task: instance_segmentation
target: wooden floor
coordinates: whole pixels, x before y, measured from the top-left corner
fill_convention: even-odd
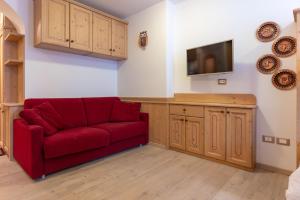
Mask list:
[[[0,157],[0,199],[7,200],[96,200],[197,200],[234,200],[238,199],[257,200],[283,200],[285,191],[287,187],[288,177],[283,175],[259,170],[254,173],[244,171],[220,164],[172,151],[163,149],[148,145],[144,147],[130,150],[125,152],[54,174],[41,181],[32,181],[20,168],[16,163],[10,162],[4,157]]]

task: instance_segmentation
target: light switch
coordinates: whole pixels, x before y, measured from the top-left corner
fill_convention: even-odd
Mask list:
[[[290,146],[290,139],[281,138],[277,138],[276,141],[277,144],[279,145]]]
[[[227,79],[218,79],[218,85],[226,85],[227,83]]]
[[[273,143],[274,145],[275,141],[275,137],[271,136],[262,136],[263,143],[264,142],[269,143]]]

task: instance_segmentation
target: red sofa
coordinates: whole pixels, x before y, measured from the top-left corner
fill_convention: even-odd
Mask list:
[[[118,152],[141,145],[148,144],[148,114],[139,112],[138,121],[124,122],[116,122],[117,120],[112,121],[111,117],[114,103],[121,100],[116,97],[107,97],[105,98],[79,98],[67,99],[29,99],[24,102],[24,110],[33,108],[46,102],[51,104],[56,111],[60,114],[66,125],[64,129],[50,136],[46,136],[44,128],[40,126],[28,123],[24,118],[14,120],[14,155],[15,159],[32,179],[36,179],[48,174],[109,155]],[[114,116],[118,118],[115,112]]]

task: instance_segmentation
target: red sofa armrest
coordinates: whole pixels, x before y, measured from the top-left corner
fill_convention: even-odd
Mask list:
[[[140,116],[140,120],[146,123],[147,130],[146,133],[145,143],[146,145],[149,141],[149,114],[147,113],[142,113],[141,111]]]
[[[15,159],[33,180],[41,177],[44,175],[44,166],[43,151],[44,135],[44,131],[42,127],[34,125],[29,125],[25,120],[21,119],[15,119],[14,122],[14,140],[13,138],[14,146],[14,157]]]

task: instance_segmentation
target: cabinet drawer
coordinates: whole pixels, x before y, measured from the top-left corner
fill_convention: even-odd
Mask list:
[[[204,108],[203,106],[199,106],[183,105],[170,105],[170,114],[179,115],[183,115],[197,117],[204,117]]]

